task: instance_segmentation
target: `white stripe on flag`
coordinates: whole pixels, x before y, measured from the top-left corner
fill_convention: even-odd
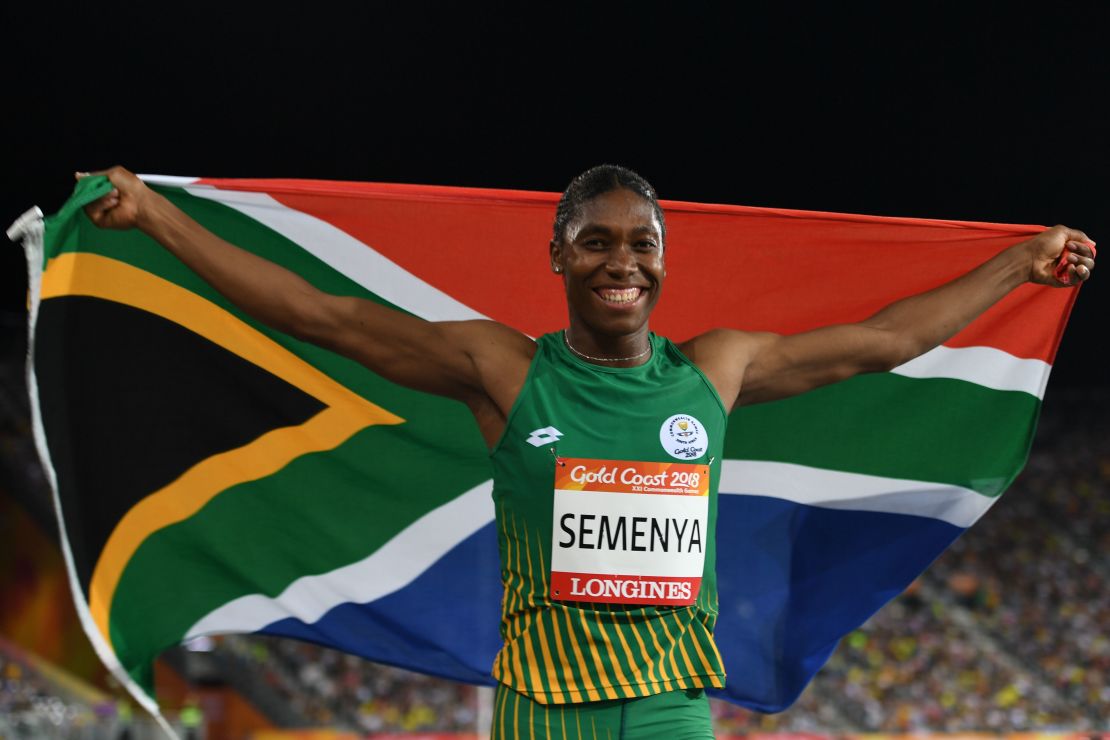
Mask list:
[[[952,378],[966,381],[997,390],[1006,391],[1021,391],[1042,399],[1052,366],[1040,360],[1019,358],[996,348],[983,346],[962,348],[940,346],[892,370],[896,374],[914,378]]]
[[[191,627],[185,636],[185,640],[201,635],[231,632],[254,632],[278,620],[294,617],[308,624],[318,621],[332,607],[345,603],[366,603],[383,597],[409,584],[454,547],[493,520],[492,481],[486,481],[416,520],[373,553],[362,560],[327,573],[297,579],[275,598],[254,594],[238,598],[212,611]]]
[[[430,321],[481,319],[486,317],[410,273],[368,245],[324,220],[287,207],[265,193],[224,190],[205,185],[185,187],[192,196],[219,202],[244,214],[285,237],[347,277],[391,303]]]
[[[184,187],[192,184],[201,179],[197,177],[162,175],[139,174],[138,177],[148,184],[176,187]]]
[[[970,527],[999,498],[982,495],[970,489],[947,484],[881,477],[815,468],[787,463],[725,459],[722,464],[720,491],[722,495],[757,495],[781,499],[818,507],[919,516],[940,520],[961,528]]]

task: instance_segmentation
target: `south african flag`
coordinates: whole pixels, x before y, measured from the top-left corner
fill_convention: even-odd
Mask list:
[[[152,708],[150,663],[165,647],[198,635],[238,632],[284,635],[331,645],[369,658],[463,681],[490,683],[501,595],[486,449],[463,405],[396,386],[353,362],[261,326],[142,234],[98,231],[79,207],[104,192],[105,180],[90,177],[56,217],[21,223],[31,274],[31,385],[39,449],[54,488],[70,575],[84,623],[104,661]],[[717,637],[730,677],[725,697],[761,711],[789,706],[843,636],[895,595],[997,500],[1025,462],[1050,367],[1076,292],[1025,285],[943,346],[889,373],[864,376],[785,401],[742,409],[732,415],[723,468],[718,541],[721,611]],[[535,336],[565,325],[565,306],[546,257],[556,193],[334,182],[147,177],[147,181],[212,232],[295,271],[323,290],[367,298],[432,321],[490,317]],[[651,328],[678,341],[715,326],[790,332],[867,317],[892,300],[937,286],[1042,227],[875,217],[664,201],[668,224],[668,281]]]

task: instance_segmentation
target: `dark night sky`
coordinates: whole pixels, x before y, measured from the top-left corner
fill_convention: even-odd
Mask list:
[[[968,10],[965,4],[887,4],[899,13],[858,4],[775,4],[775,9],[716,4],[702,13],[634,3],[590,9],[534,6],[453,4],[446,9],[406,1],[403,5],[307,3],[283,14],[266,5],[249,12],[237,4],[52,7],[51,3],[3,4],[0,22],[6,33],[2,71],[6,100],[0,218],[6,225],[32,203],[54,210],[70,191],[70,172],[121,163],[136,171],[183,175],[321,178],[560,190],[575,173],[602,160],[625,164],[648,176],[664,198],[876,214],[1076,226],[1110,245],[1110,216],[1105,209],[1110,143],[1106,98],[1110,83],[1110,56],[1104,38],[1110,11],[1105,3],[1049,14],[1014,16],[1006,5]],[[1107,335],[1101,320],[1110,304],[1110,289],[1097,271],[1070,322],[1050,388],[1110,386],[1094,355]],[[12,246],[0,250],[0,306],[11,315],[24,304],[23,256]]]

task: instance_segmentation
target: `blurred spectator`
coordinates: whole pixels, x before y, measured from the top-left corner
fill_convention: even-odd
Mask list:
[[[15,655],[9,654],[4,646],[0,644],[0,738],[98,738],[112,739],[120,737],[120,728],[113,703],[109,701],[95,707],[68,696]]]
[[[219,640],[220,649],[228,650],[251,663],[270,687],[277,691],[303,715],[323,726],[337,726],[367,732],[474,732],[478,717],[477,689],[472,686],[451,682],[369,662],[353,656],[307,643],[264,637],[229,636]]]

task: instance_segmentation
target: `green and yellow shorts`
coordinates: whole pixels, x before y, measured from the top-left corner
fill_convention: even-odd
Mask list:
[[[701,740],[714,738],[708,699],[703,689],[677,690],[640,698],[622,699],[560,705],[539,703],[500,684],[495,697],[490,740],[638,740]]]

